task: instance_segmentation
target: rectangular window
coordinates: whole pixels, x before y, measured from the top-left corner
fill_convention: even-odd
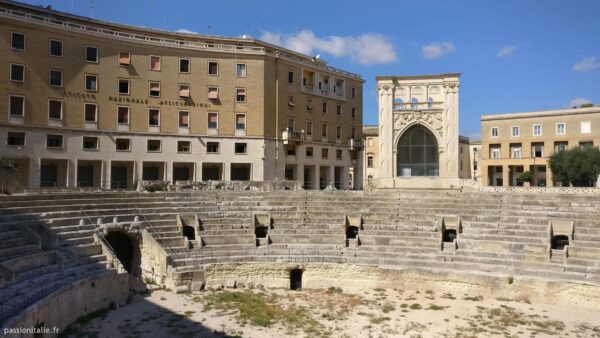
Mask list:
[[[191,142],[189,141],[178,141],[177,144],[177,152],[180,153],[190,153],[191,147]]]
[[[11,48],[15,50],[17,50],[24,51],[25,49],[26,38],[24,33],[12,32],[11,33]]]
[[[568,142],[564,141],[556,141],[558,142],[554,142],[554,146],[555,152],[561,152],[567,150],[568,144]]]
[[[91,103],[86,103],[84,104],[85,116],[85,122],[90,122],[92,123],[97,122],[97,104]]]
[[[62,118],[63,102],[60,100],[49,100],[48,113],[48,118],[51,119],[61,120]]]
[[[579,147],[582,149],[590,147],[593,147],[593,141],[580,141],[579,143]]]
[[[356,129],[357,128],[353,127],[351,129],[351,139],[356,139]]]
[[[519,146],[511,146],[511,158],[516,159],[520,159],[521,157],[521,147]]]
[[[312,105],[312,99],[307,98],[306,101],[306,109],[307,111],[311,111],[313,110]]]
[[[207,142],[207,153],[218,153],[219,151],[219,143],[217,142]]]
[[[119,66],[125,67],[129,67],[131,62],[131,57],[129,52],[119,52],[119,56],[118,63],[119,61]]]
[[[24,116],[25,104],[25,98],[22,96],[9,95],[9,112],[11,116],[20,116],[20,117]]]
[[[128,125],[129,123],[129,114],[130,110],[129,107],[123,106],[119,106],[118,109],[118,124],[124,125]]]
[[[491,137],[493,138],[497,138],[499,135],[499,129],[496,127],[492,127],[491,130]]]
[[[327,113],[327,102],[323,102],[322,105],[322,113],[325,114]]]
[[[493,159],[500,159],[500,156],[501,150],[499,146],[493,146],[495,147],[490,147],[490,158]]]
[[[238,63],[237,65],[236,63],[236,73],[237,77],[246,77],[246,64],[242,63]]]
[[[161,141],[159,140],[148,140],[147,143],[147,151],[150,152],[160,152],[161,150]]]
[[[289,95],[288,100],[288,107],[291,109],[295,107],[294,98],[294,96],[293,95]]]
[[[244,88],[236,88],[236,102],[246,102],[246,89]]]
[[[336,149],[336,159],[338,160],[342,160],[343,158],[343,151],[340,149]]]
[[[116,141],[116,151],[130,151],[131,149],[131,141],[130,139],[122,138],[117,138]]]
[[[322,126],[322,137],[325,138],[327,137],[327,133],[328,125],[325,123],[323,123]]]
[[[236,130],[245,130],[246,128],[246,115],[244,114],[236,114],[236,124],[235,126]]]
[[[58,87],[62,87],[63,81],[63,74],[61,70],[50,69],[49,74],[49,85],[52,86]]]
[[[47,137],[47,148],[62,148],[63,146],[63,135],[48,134]]]
[[[372,168],[373,166],[373,155],[369,155],[367,158],[367,167]]]
[[[290,70],[289,72],[288,70],[288,84],[293,84],[294,82],[294,72]]]
[[[356,98],[356,89],[357,88],[353,87],[351,89],[351,96],[352,98]]]
[[[190,85],[188,84],[179,84],[179,97],[182,99],[186,99],[190,97]]]
[[[179,72],[182,73],[190,73],[190,60],[188,59],[179,59]]]
[[[214,112],[209,112],[208,115],[208,129],[218,129],[218,113]]]
[[[591,121],[582,121],[580,125],[580,128],[581,134],[587,134],[591,133]]]
[[[336,107],[336,114],[337,116],[341,116],[342,114],[342,106],[338,104]]]
[[[356,117],[356,108],[354,107],[352,107],[351,112],[351,116],[354,120]]]
[[[293,131],[294,129],[294,119],[292,118],[288,118],[287,121],[287,130],[289,131]]]
[[[235,154],[246,154],[247,152],[247,143],[235,143]]]
[[[98,49],[97,47],[87,46],[85,48],[85,61],[88,62],[94,63],[98,63]]]
[[[322,148],[321,151],[322,154],[321,155],[322,159],[327,159],[328,157],[328,148]]]
[[[83,146],[82,144],[83,149],[88,150],[98,150],[98,138],[96,137],[83,137]]]
[[[515,126],[511,127],[511,133],[512,137],[518,137],[520,134],[520,128],[518,126]]]
[[[91,91],[96,92],[98,89],[98,79],[97,75],[87,74],[85,74],[85,90],[87,91]]]
[[[179,127],[182,128],[189,128],[189,111],[179,111]]]
[[[213,76],[217,76],[218,74],[218,62],[216,61],[209,61],[208,64],[208,74]]]
[[[211,100],[218,100],[219,98],[219,96],[218,87],[208,87],[208,99]]]
[[[337,125],[336,128],[336,138],[337,140],[341,140],[342,138],[342,127],[341,125]]]
[[[306,132],[307,136],[312,136],[313,130],[313,122],[311,121],[306,121]]]
[[[49,44],[49,50],[50,56],[61,57],[63,56],[63,41],[59,40],[50,39]]]
[[[312,158],[313,156],[313,147],[306,147],[306,157],[308,158]]]
[[[532,157],[536,158],[540,158],[544,156],[544,152],[543,151],[544,147],[544,143],[532,143]]]
[[[150,70],[155,71],[160,71],[161,69],[161,57],[159,56],[155,56],[151,55],[150,58]]]
[[[25,69],[24,65],[15,64],[11,64],[10,73],[10,77],[11,81],[22,82],[24,82],[25,72],[24,74]]]
[[[558,135],[562,135],[566,134],[566,124],[564,123],[557,123],[556,126],[556,134]]]
[[[535,124],[537,125],[533,125],[533,135],[536,136],[541,136],[542,134],[542,126],[539,124]]]
[[[148,110],[148,122],[149,126],[159,126],[160,124],[160,111],[161,110],[152,108]]]
[[[129,95],[130,89],[130,83],[129,79],[119,79],[118,82],[118,88],[119,94],[124,95]]]
[[[25,144],[25,133],[19,132],[8,132],[7,139],[7,145],[12,146],[24,146]]]
[[[149,81],[149,96],[152,97],[160,97],[160,82]]]

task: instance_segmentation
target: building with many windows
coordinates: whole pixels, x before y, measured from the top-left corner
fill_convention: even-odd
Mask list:
[[[583,108],[491,115],[485,115],[481,117],[481,127],[482,139],[480,155],[481,159],[481,181],[483,185],[496,186],[518,186],[523,185],[519,177],[524,171],[530,171],[533,175],[532,186],[553,186],[552,172],[549,167],[548,160],[553,153],[575,147],[600,146],[600,107]]]
[[[188,181],[229,180],[271,181],[292,180],[300,182],[308,189],[323,188],[332,184],[339,188],[361,187],[362,93],[363,80],[360,76],[328,66],[325,61],[250,38],[234,38],[175,33],[109,23],[3,0],[0,4],[0,58],[4,61],[0,70],[0,96],[0,133],[3,182],[8,182],[11,191],[40,187],[96,187],[129,188],[138,180]],[[353,183],[348,182],[351,172],[355,172]]]

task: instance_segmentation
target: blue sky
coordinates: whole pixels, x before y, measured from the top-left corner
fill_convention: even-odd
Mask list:
[[[237,36],[246,34],[256,38],[263,38],[313,54],[319,54],[332,66],[360,74],[366,80],[364,94],[364,124],[377,124],[377,108],[374,78],[378,75],[408,75],[462,72],[460,94],[460,133],[475,138],[479,135],[481,114],[565,108],[572,104],[590,101],[600,105],[600,0],[558,1],[554,0],[536,1],[314,1],[237,0],[233,1],[135,0],[59,0],[53,1],[35,0],[25,2],[36,5],[51,5],[54,9],[114,22],[168,30],[184,29],[202,34]]]

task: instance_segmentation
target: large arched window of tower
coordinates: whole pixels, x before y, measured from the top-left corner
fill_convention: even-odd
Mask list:
[[[422,125],[417,124],[405,131],[399,140],[397,148],[397,176],[439,176],[439,162],[438,143],[434,134],[428,129]]]

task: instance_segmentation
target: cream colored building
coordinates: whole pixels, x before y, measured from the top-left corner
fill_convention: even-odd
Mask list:
[[[553,186],[552,172],[549,167],[548,159],[554,152],[582,146],[600,146],[600,107],[583,108],[491,115],[485,115],[481,117],[481,131],[482,135],[481,154],[482,163],[481,170],[482,184],[493,186],[518,186],[524,184],[519,179],[519,175],[526,171],[531,171],[533,175],[532,186]]]
[[[481,173],[481,141],[477,140],[475,141],[469,141],[470,170],[470,174],[471,174],[470,178],[476,181],[481,185],[482,184]]]
[[[458,187],[460,171],[459,164],[458,105],[459,73],[416,76],[377,76],[379,120],[379,136],[378,183],[380,188],[418,188],[422,187],[441,188]]]
[[[362,187],[362,77],[328,66],[325,61],[278,47],[255,39],[220,37],[175,33],[109,23],[2,0],[0,4],[0,59],[4,61],[0,71],[0,93],[5,99],[0,101],[0,154],[3,161],[2,178],[13,192],[42,186],[129,188],[138,180],[186,181],[191,180],[241,180],[264,181],[291,180],[300,182],[308,189],[322,188],[332,184],[339,188]],[[353,183],[348,182],[350,172],[355,172]]]

